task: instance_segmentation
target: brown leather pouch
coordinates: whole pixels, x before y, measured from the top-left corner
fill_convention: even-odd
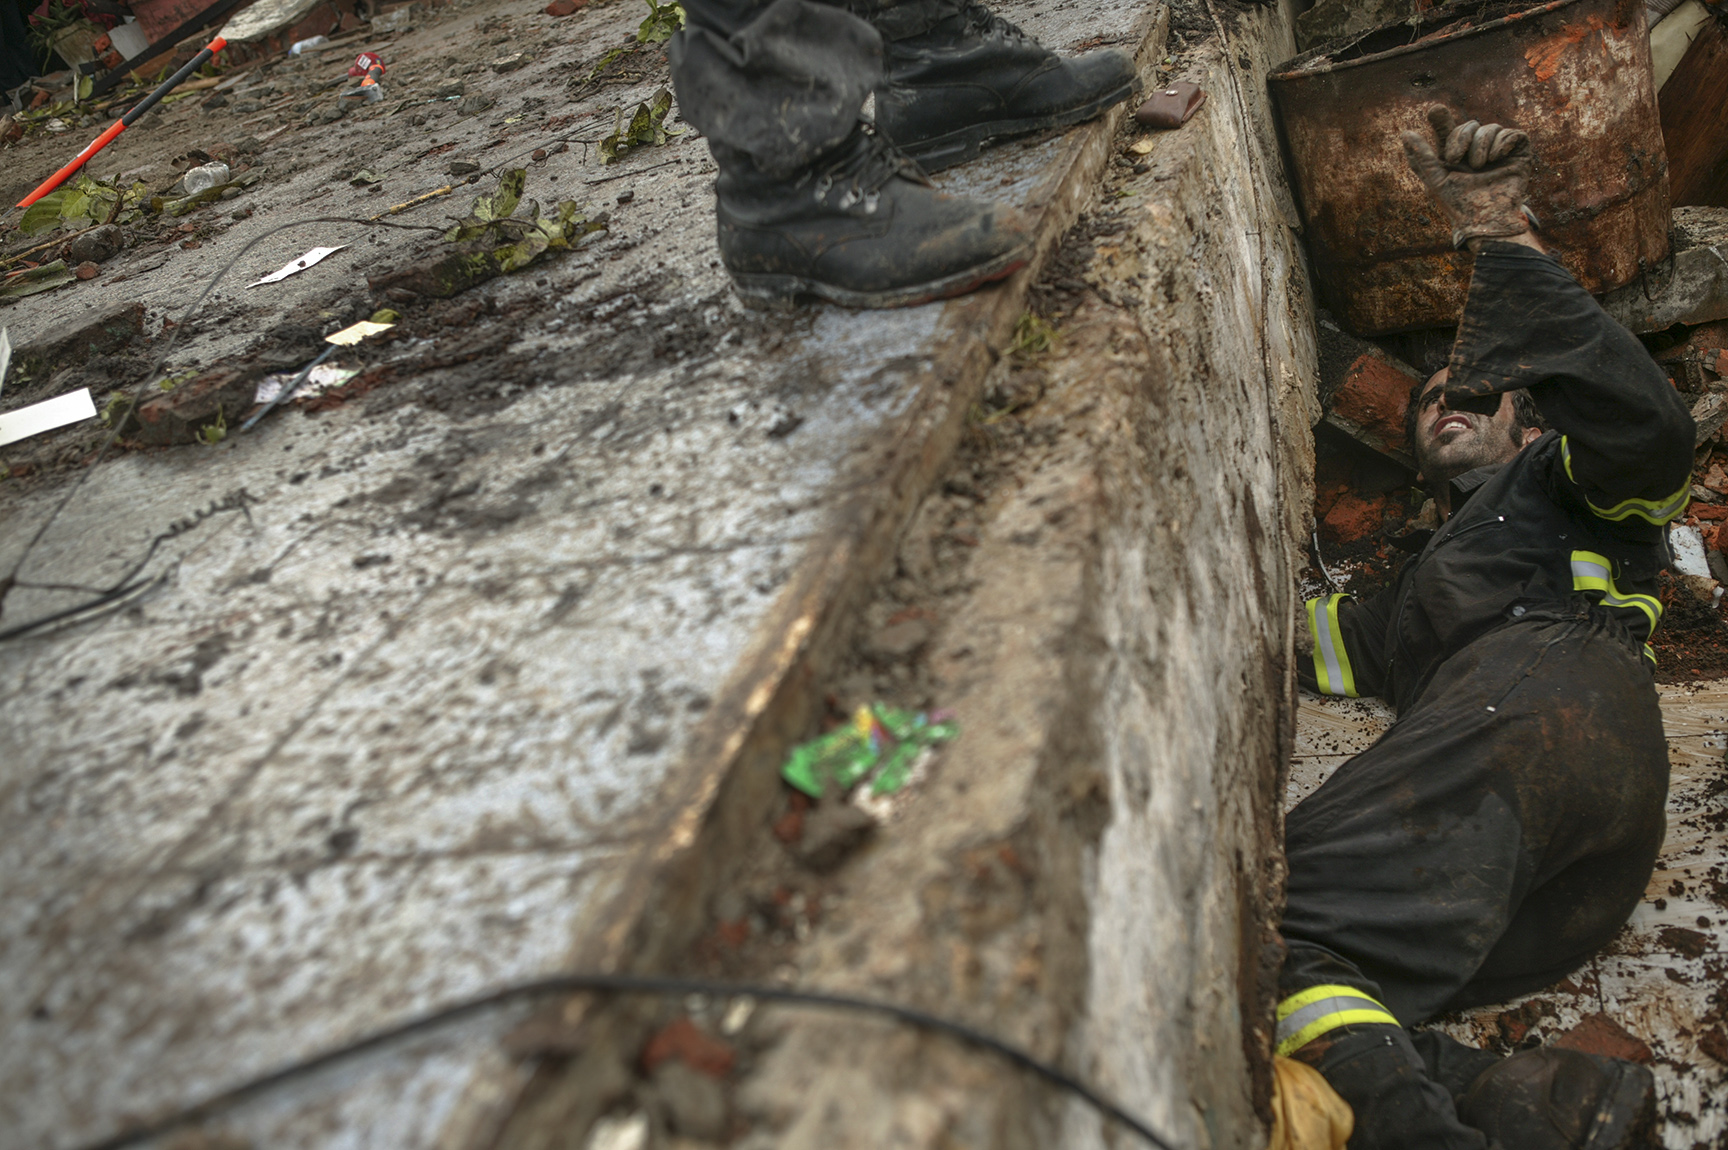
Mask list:
[[[1207,95],[1197,84],[1186,81],[1175,81],[1154,92],[1135,113],[1135,119],[1142,124],[1156,128],[1171,129],[1181,127],[1205,101]]]

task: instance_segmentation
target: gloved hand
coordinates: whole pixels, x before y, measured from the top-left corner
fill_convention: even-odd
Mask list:
[[[1354,1116],[1349,1104],[1339,1097],[1318,1071],[1304,1063],[1285,1057],[1274,1057],[1273,1120],[1267,1150],[1343,1150],[1353,1130]]]
[[[1517,236],[1529,231],[1536,221],[1525,202],[1534,159],[1525,132],[1495,124],[1481,125],[1475,119],[1459,124],[1452,110],[1436,103],[1426,113],[1439,147],[1439,151],[1425,134],[1406,130],[1399,135],[1409,164],[1447,214],[1453,230],[1453,245],[1459,249],[1475,239]]]

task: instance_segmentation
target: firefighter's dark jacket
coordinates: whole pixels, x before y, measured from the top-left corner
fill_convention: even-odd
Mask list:
[[[1464,315],[1450,361],[1447,398],[1490,395],[1526,386],[1550,429],[1506,465],[1474,471],[1455,479],[1452,514],[1405,565],[1392,588],[1361,602],[1336,594],[1307,602],[1313,645],[1298,662],[1302,685],[1331,695],[1381,695],[1401,711],[1416,699],[1440,664],[1488,631],[1576,606],[1579,596],[1625,625],[1630,642],[1642,646],[1661,621],[1656,576],[1669,560],[1664,529],[1687,505],[1695,428],[1687,407],[1637,339],[1607,316],[1555,259],[1520,245],[1490,242],[1476,260]]]

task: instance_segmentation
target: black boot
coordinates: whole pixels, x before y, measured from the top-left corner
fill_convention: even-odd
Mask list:
[[[1353,1111],[1355,1128],[1348,1144],[1354,1150],[1491,1150],[1488,1138],[1462,1121],[1446,1088],[1426,1077],[1425,1068],[1406,1031],[1395,1025],[1342,1026],[1290,1055],[1315,1067]],[[1509,1143],[1504,1150],[1526,1150]]]
[[[1619,1059],[1550,1047],[1518,1053],[1480,1074],[1459,1101],[1460,1119],[1510,1150],[1622,1150],[1656,1146],[1654,1077],[1647,1068]]]
[[[1031,222],[1020,211],[936,192],[919,169],[878,135],[861,125],[846,141],[791,177],[765,175],[744,153],[714,146],[721,173],[716,183],[719,250],[741,297],[767,303],[811,294],[850,307],[877,308],[910,305],[961,294],[1013,273],[1029,261],[1033,238]]]
[[[989,141],[1084,122],[1132,95],[1137,78],[1131,56],[1118,50],[1102,50],[1067,59],[1056,56],[1023,31],[973,0],[918,0],[889,9],[902,24],[913,15],[911,9],[930,9],[927,29],[896,38],[893,21],[870,16],[886,40],[885,81],[876,93],[875,122],[879,128],[930,172],[975,158]]]

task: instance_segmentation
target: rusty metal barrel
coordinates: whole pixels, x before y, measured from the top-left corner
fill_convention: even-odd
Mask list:
[[[1629,283],[1668,255],[1669,199],[1666,162],[1651,69],[1644,0],[1554,0],[1534,7],[1472,4],[1430,10],[1419,23],[1384,27],[1342,48],[1326,45],[1280,66],[1269,79],[1322,301],[1354,332],[1369,335],[1454,324],[1462,312],[1472,260],[1453,248],[1446,219],[1406,164],[1397,136],[1402,129],[1428,130],[1424,112],[1433,103],[1447,104],[1464,118],[1515,126],[1528,132],[1536,159],[1529,199],[1542,224],[1542,239],[1587,289],[1596,294]]]

